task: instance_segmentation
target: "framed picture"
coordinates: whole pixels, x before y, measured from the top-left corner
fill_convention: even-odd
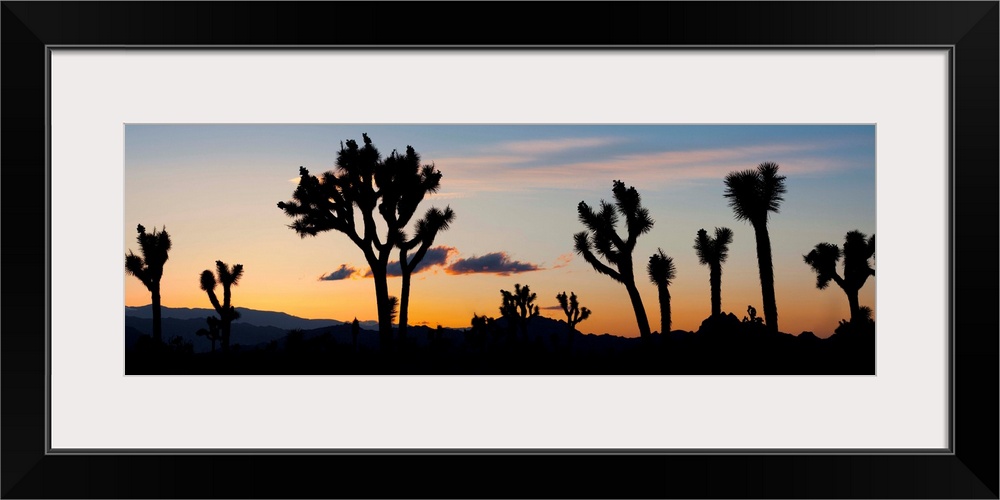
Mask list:
[[[996,270],[978,255],[997,227],[997,3],[582,4],[560,44],[510,39],[506,25],[525,33],[552,33],[553,18],[523,15],[513,4],[119,3],[6,3],[4,7],[4,166],[8,186],[45,186],[44,198],[19,187],[7,195],[9,240],[4,251],[27,269],[45,269],[44,279],[17,279],[22,293],[4,299],[4,497],[300,497],[319,488],[323,496],[997,497],[996,357],[996,287],[982,282]],[[442,15],[476,7],[492,19],[443,35]],[[583,476],[560,478],[556,465],[573,467]],[[427,34],[394,30],[417,23]],[[712,18],[695,32],[691,20]]]

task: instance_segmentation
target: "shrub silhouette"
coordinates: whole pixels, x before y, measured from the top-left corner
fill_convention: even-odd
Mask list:
[[[745,316],[742,321],[744,323],[755,323],[762,324],[764,319],[757,317],[757,310],[752,305],[748,305],[747,310],[749,317]]]
[[[394,151],[384,161],[367,134],[363,134],[363,147],[353,140],[342,143],[336,162],[335,170],[324,173],[320,178],[310,175],[306,167],[299,167],[300,181],[294,192],[292,201],[280,202],[276,205],[295,221],[289,226],[302,237],[316,235],[321,232],[332,230],[344,233],[361,249],[370,268],[375,286],[380,346],[385,350],[391,346],[393,320],[387,282],[387,267],[392,250],[405,243],[404,230],[425,195],[438,189],[441,173],[435,170],[433,165],[426,165],[414,171],[420,160],[412,147],[408,146],[405,156]],[[387,228],[384,236],[380,236],[375,216],[380,217]],[[360,233],[355,218],[355,207],[360,213]],[[410,265],[415,267],[416,262],[411,260]]]
[[[650,257],[647,270],[650,280],[657,286],[659,302],[661,313],[661,325],[660,334],[668,334],[671,330],[671,315],[669,286],[676,275],[676,269],[674,264],[672,258],[667,256],[662,250],[658,248],[658,252]]]
[[[818,289],[826,289],[830,281],[834,281],[847,295],[850,307],[851,322],[860,324],[865,319],[858,298],[859,291],[870,276],[874,276],[875,272],[868,261],[874,256],[875,248],[875,236],[868,237],[859,231],[855,230],[846,233],[843,253],[837,245],[829,243],[818,243],[813,250],[803,257],[806,264],[810,265],[817,275],[817,281],[816,285]],[[843,255],[844,261],[843,267],[844,273],[843,277],[837,273],[836,265]]]
[[[695,240],[695,248],[701,264],[710,266],[710,279],[712,316],[717,316],[721,314],[721,276],[722,264],[728,259],[728,246],[733,240],[733,232],[728,228],[718,226],[715,230],[715,237],[708,236],[705,229],[700,229]]]
[[[496,340],[495,336],[497,335],[495,318],[475,314],[471,320],[471,327],[466,336],[466,341],[472,348],[481,350],[487,348],[492,341]]]
[[[203,271],[200,277],[200,288],[206,292],[213,307],[219,316],[219,321],[222,345],[222,351],[227,353],[230,349],[231,322],[239,318],[239,314],[231,304],[231,287],[237,285],[243,273],[243,266],[239,263],[231,268],[219,259],[216,263],[218,278],[209,270]],[[223,288],[223,300],[221,304],[214,291],[217,284],[221,284]]]
[[[523,287],[519,284],[515,284],[515,290],[513,293],[501,289],[502,299],[502,304],[500,308],[501,315],[507,319],[508,325],[512,333],[515,329],[519,329],[522,333],[522,339],[527,341],[527,323],[531,318],[539,315],[539,307],[533,304],[538,294],[530,292],[528,284]]]
[[[607,275],[625,286],[628,292],[636,318],[641,337],[647,340],[650,334],[648,319],[639,293],[635,283],[632,254],[638,237],[651,230],[653,223],[647,210],[641,206],[640,196],[634,187],[626,188],[622,181],[616,180],[613,185],[614,204],[600,200],[601,209],[597,213],[582,200],[578,205],[578,214],[580,222],[586,226],[587,231],[574,234],[575,251],[582,256],[598,272]],[[620,216],[624,216],[627,237],[623,239],[615,230]],[[602,262],[597,256],[603,257],[609,264]]]
[[[161,231],[157,232],[155,228],[152,233],[146,233],[143,225],[139,224],[137,228],[141,257],[134,254],[130,249],[125,258],[125,268],[126,274],[134,276],[150,291],[151,295],[153,329],[152,338],[154,343],[162,343],[160,283],[164,265],[168,258],[168,253],[171,247],[170,238],[164,227]]]
[[[556,296],[558,302],[567,318],[567,322],[569,329],[567,340],[567,349],[572,350],[573,339],[576,335],[576,325],[590,317],[591,311],[585,307],[580,308],[577,296],[572,292],[568,298],[564,291]]]
[[[778,175],[778,164],[770,162],[763,162],[755,169],[732,172],[725,177],[726,190],[724,196],[729,199],[729,203],[737,220],[749,221],[754,229],[758,264],[766,326],[773,331],[778,331],[778,318],[774,288],[773,268],[770,242],[767,224],[770,212],[777,213],[786,189],[784,184],[785,176]]]

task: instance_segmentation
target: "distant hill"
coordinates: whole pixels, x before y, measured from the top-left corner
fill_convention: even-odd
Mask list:
[[[237,308],[241,315],[240,319],[232,323],[231,344],[238,344],[245,349],[259,349],[276,340],[278,349],[284,349],[288,331],[296,329],[303,330],[303,339],[310,339],[329,334],[334,342],[349,345],[352,341],[350,324],[341,321],[325,319],[306,319],[279,312]],[[179,308],[161,307],[163,338],[165,342],[177,336],[193,345],[195,352],[210,352],[212,343],[207,339],[196,335],[197,330],[206,328],[206,317],[215,315],[214,310],[206,308]],[[140,335],[152,333],[152,313],[150,305],[138,307],[125,307],[125,341],[127,349],[131,349]],[[549,345],[553,340],[553,334],[563,342],[568,328],[565,322],[544,317],[536,317],[529,321],[528,338]],[[614,347],[623,342],[627,344],[635,340],[609,335],[581,334],[578,343],[578,350],[600,350]],[[360,321],[361,331],[358,338],[359,347],[378,348],[378,325],[376,321]],[[411,324],[408,336],[410,342],[418,346],[426,346],[437,333],[435,328]],[[464,341],[466,329],[442,328],[439,338],[457,345]],[[498,326],[505,328],[506,321],[502,318],[498,320]]]
[[[270,326],[285,329],[311,329],[344,324],[344,322],[330,319],[307,319],[294,316],[281,312],[265,311],[236,307],[241,317],[233,323],[243,323],[258,326]],[[163,318],[187,319],[196,319],[203,320],[209,316],[218,316],[213,309],[203,308],[181,308],[161,307],[161,314]],[[125,307],[125,316],[152,319],[152,310],[151,305],[136,307]],[[377,329],[377,322],[362,322],[362,326],[373,326]]]

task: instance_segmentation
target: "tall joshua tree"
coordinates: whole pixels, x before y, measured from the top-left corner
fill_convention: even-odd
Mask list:
[[[565,292],[556,295],[556,297],[563,311],[567,318],[567,322],[569,326],[567,345],[567,349],[572,349],[572,345],[576,332],[576,325],[590,317],[591,311],[585,307],[580,308],[577,296],[573,292],[568,298]]]
[[[221,343],[223,352],[229,352],[231,326],[231,322],[239,318],[239,314],[231,304],[231,287],[237,285],[243,273],[243,267],[240,263],[230,267],[220,260],[216,262],[218,278],[209,270],[203,271],[200,277],[200,288],[206,292],[211,303],[219,316],[219,330],[221,334]],[[221,284],[223,288],[223,300],[221,304],[214,291],[217,284]]]
[[[771,248],[767,224],[770,212],[777,213],[785,191],[785,176],[778,175],[778,164],[770,162],[763,162],[755,169],[732,172],[725,177],[726,190],[724,196],[729,199],[729,203],[737,220],[749,221],[754,229],[765,322],[769,330],[778,331],[778,318],[775,296]]]
[[[824,243],[817,244],[813,250],[803,257],[806,264],[810,265],[817,275],[817,288],[824,290],[832,279],[845,293],[848,297],[852,323],[857,324],[866,317],[865,313],[859,303],[858,293],[870,276],[874,276],[875,272],[869,261],[875,254],[875,234],[868,238],[861,231],[854,230],[846,234],[843,252],[836,244]],[[840,276],[836,270],[836,264],[843,255],[844,261],[843,267],[844,275]]]
[[[411,284],[411,276],[432,244],[438,232],[448,229],[455,216],[454,212],[448,206],[443,211],[435,207],[428,209],[424,216],[416,222],[415,233],[413,239],[407,239],[404,229],[415,212],[417,207],[426,195],[439,191],[442,174],[431,165],[420,165],[420,155],[411,147],[407,146],[405,154],[398,154],[395,150],[383,163],[383,168],[376,170],[382,174],[376,176],[376,180],[382,188],[382,202],[378,208],[384,217],[395,219],[398,232],[397,242],[402,283],[400,296],[398,301],[399,327],[399,334],[401,338],[405,337],[407,329],[409,296]],[[408,253],[416,249],[414,255]]]
[[[694,246],[701,264],[710,266],[711,305],[713,317],[721,314],[721,280],[722,264],[728,259],[728,246],[733,240],[733,232],[728,228],[716,227],[714,238],[708,235],[705,229],[699,229]]]
[[[433,243],[438,232],[449,228],[455,217],[454,213],[449,206],[443,211],[433,207],[428,210],[422,219],[417,221],[415,234],[412,239],[402,241],[399,246],[399,258],[402,280],[399,309],[399,322],[398,331],[400,338],[405,338],[407,331],[409,295],[411,286],[411,276]],[[408,252],[415,249],[417,250],[408,260]]]
[[[509,328],[513,329],[515,324],[521,331],[523,339],[527,341],[527,324],[530,319],[539,315],[539,307],[533,304],[538,294],[530,292],[528,284],[523,287],[519,284],[515,284],[515,290],[513,293],[505,290],[501,290],[503,299],[500,311],[503,316],[507,318]]]
[[[650,280],[657,286],[659,302],[661,313],[661,334],[668,334],[671,330],[671,315],[669,286],[676,275],[676,269],[671,257],[667,256],[662,250],[658,248],[658,252],[650,257],[647,270]]]
[[[320,177],[312,176],[306,168],[299,167],[300,179],[291,201],[277,203],[278,207],[295,220],[289,227],[303,237],[331,230],[344,233],[362,251],[371,271],[375,287],[378,316],[380,344],[383,349],[391,347],[393,318],[387,282],[387,268],[392,251],[405,241],[404,230],[425,195],[438,189],[441,175],[432,165],[419,166],[419,157],[409,145],[404,156],[394,151],[384,161],[367,134],[363,134],[363,147],[353,140],[342,142],[334,170],[325,173]],[[384,235],[379,234],[376,217],[380,217],[386,228]],[[356,208],[358,213],[360,223],[355,220]],[[414,268],[416,261],[409,261]]]
[[[141,257],[134,254],[130,249],[125,258],[125,273],[134,276],[150,291],[151,295],[153,326],[153,341],[157,344],[162,343],[160,281],[162,276],[164,265],[168,258],[168,253],[171,247],[171,242],[165,227],[157,233],[155,226],[151,233],[147,233],[143,225],[139,224],[137,228]]]
[[[630,298],[637,321],[640,335],[644,340],[650,336],[649,322],[639,293],[635,283],[632,254],[638,237],[652,229],[653,223],[647,210],[641,206],[640,196],[634,187],[626,187],[622,181],[616,180],[613,185],[614,204],[601,200],[599,213],[595,211],[582,200],[578,205],[579,220],[588,230],[574,234],[575,251],[582,256],[598,272],[607,275],[625,286]],[[625,218],[626,237],[622,238],[617,232],[616,226],[620,216]],[[601,261],[598,257],[602,257],[607,263]]]

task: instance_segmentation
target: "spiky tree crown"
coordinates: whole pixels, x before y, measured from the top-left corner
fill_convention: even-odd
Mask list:
[[[229,285],[233,286],[238,285],[239,280],[242,276],[243,272],[243,266],[240,264],[236,264],[231,268],[219,259],[216,264],[219,282],[225,286]]]
[[[804,262],[812,268],[817,276],[817,288],[825,289],[831,280],[843,288],[860,288],[869,276],[873,276],[875,272],[868,261],[874,256],[875,248],[875,235],[868,237],[859,231],[853,230],[846,234],[843,252],[837,245],[829,243],[818,243],[810,253],[803,256]],[[836,265],[840,260],[844,256],[844,276],[842,277],[836,272]]]
[[[352,139],[341,144],[334,170],[319,177],[310,175],[308,169],[300,167],[300,180],[291,201],[277,203],[278,207],[295,220],[289,226],[304,238],[332,229],[346,234],[362,249],[370,243],[380,250],[402,243],[405,238],[403,229],[411,220],[419,204],[427,194],[439,191],[442,174],[432,165],[420,165],[420,157],[410,145],[404,155],[394,150],[384,161],[367,134],[363,134],[363,147]],[[384,242],[375,233],[375,225],[371,217],[376,210],[389,228]],[[354,221],[355,207],[362,213],[364,224],[360,229]],[[432,227],[425,222],[425,236]],[[447,209],[439,214],[446,215],[451,210]],[[419,241],[409,243],[415,246]]]
[[[700,229],[697,234],[694,247],[699,258],[700,263],[706,265],[725,262],[728,257],[728,246],[733,240],[733,234],[730,229],[723,227],[715,227],[715,238],[708,235],[705,229]]]
[[[587,307],[580,308],[577,296],[573,293],[568,298],[565,292],[556,295],[556,298],[567,317],[568,322],[572,327],[590,317],[591,312]]]
[[[515,284],[515,290],[513,293],[501,289],[502,299],[502,305],[500,309],[501,315],[517,317],[524,319],[539,315],[539,307],[533,304],[538,294],[530,292],[528,284],[523,287],[519,284]]]
[[[837,245],[829,243],[821,243],[816,245],[814,249],[807,254],[803,258],[806,264],[810,265],[817,275],[817,280],[816,285],[818,289],[825,289],[829,284],[829,282],[837,277],[836,265],[839,261],[842,255],[840,249]]]
[[[749,221],[755,225],[766,223],[769,212],[778,212],[786,189],[784,182],[785,176],[778,175],[778,164],[771,162],[765,162],[758,165],[757,168],[734,172],[727,175],[724,180],[726,188],[724,196],[729,199],[729,205],[733,209],[736,219]]]
[[[654,223],[649,214],[648,210],[641,206],[641,197],[634,187],[626,187],[622,181],[616,180],[613,185],[614,204],[600,200],[600,211],[596,212],[585,202],[581,201],[578,205],[578,216],[580,221],[588,230],[574,234],[574,250],[579,254],[599,272],[607,275],[620,282],[623,278],[619,272],[609,267],[599,260],[598,256],[621,270],[622,265],[631,261],[631,253],[639,236],[650,231]],[[617,232],[616,227],[622,215],[625,219],[626,238],[622,238]]]
[[[164,265],[168,258],[168,253],[171,247],[170,238],[164,227],[160,232],[154,228],[151,233],[147,233],[143,225],[138,223],[137,228],[138,235],[137,239],[140,249],[141,257],[135,254],[130,250],[126,256],[125,265],[126,274],[134,276],[140,280],[147,288],[152,289],[161,279]]]
[[[234,307],[230,304],[231,294],[231,287],[237,285],[243,273],[243,267],[240,263],[231,267],[220,260],[216,260],[216,270],[218,278],[209,270],[204,270],[201,274],[199,280],[200,288],[207,293],[209,299],[213,307],[220,316],[231,321],[241,317]],[[215,293],[216,285],[221,283],[223,286],[223,300],[221,303]]]
[[[844,261],[845,279],[850,275],[874,275],[874,269],[871,268],[869,261],[874,255],[875,251],[875,234],[868,239],[865,234],[854,230],[847,233],[845,237],[844,250]]]
[[[666,255],[663,250],[658,248],[658,251],[650,257],[647,267],[647,271],[650,279],[653,283],[660,287],[668,286],[676,276],[676,269],[672,258]]]

